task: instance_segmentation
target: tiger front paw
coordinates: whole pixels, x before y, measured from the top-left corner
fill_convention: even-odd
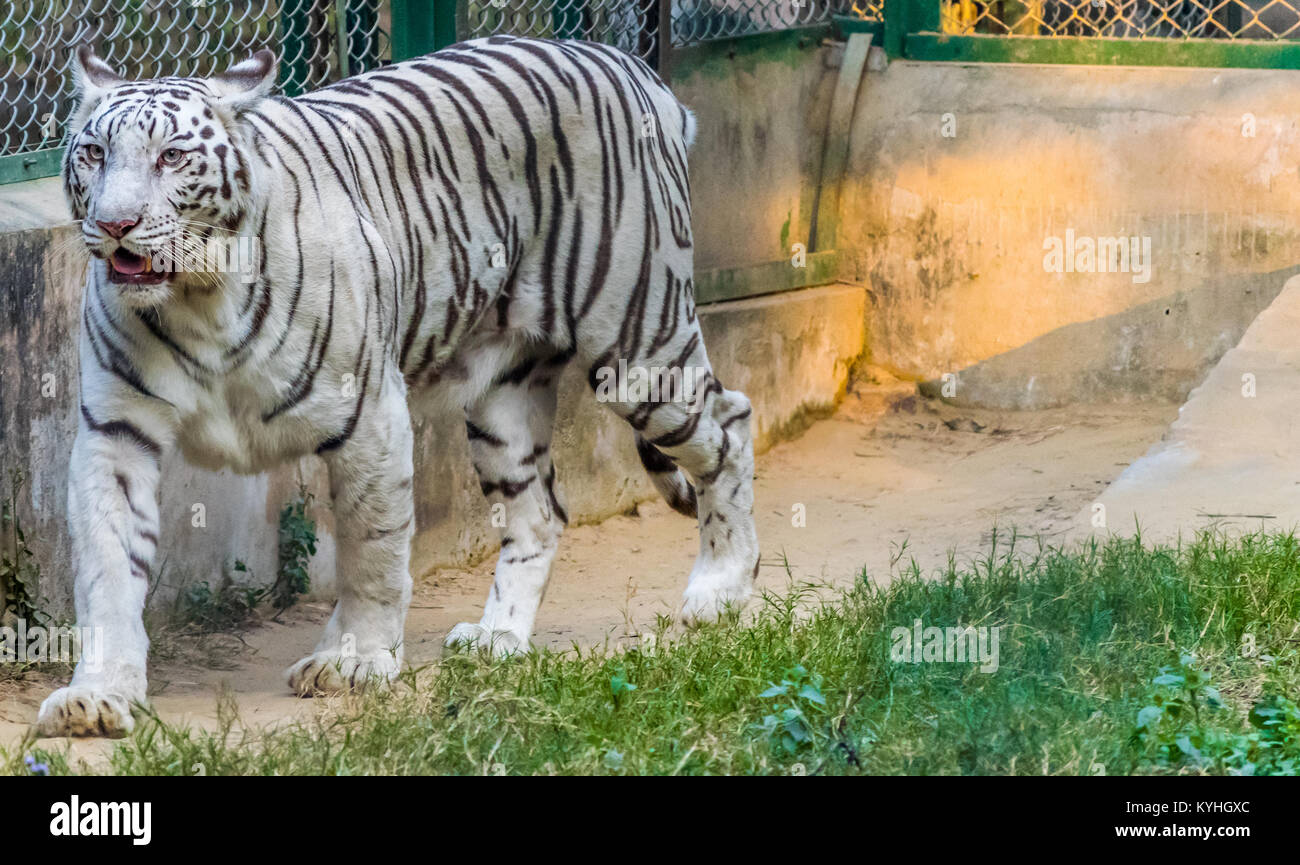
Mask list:
[[[337,651],[318,651],[300,660],[286,671],[289,688],[296,694],[304,697],[361,691],[370,686],[388,684],[396,678],[400,668],[400,662],[394,653],[378,653],[371,655],[343,655]]]
[[[131,701],[126,695],[89,687],[69,686],[55,691],[41,704],[36,724],[38,734],[42,737],[90,737],[123,738],[133,731],[135,723],[131,710]]]

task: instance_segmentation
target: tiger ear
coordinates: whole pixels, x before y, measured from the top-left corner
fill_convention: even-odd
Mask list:
[[[236,110],[240,109],[260,99],[269,93],[276,79],[277,63],[274,53],[268,49],[261,49],[248,58],[210,79],[222,103]]]
[[[88,43],[78,47],[73,59],[72,70],[78,101],[70,128],[77,128],[100,101],[108,90],[126,82],[109,65],[95,55],[93,46]]]

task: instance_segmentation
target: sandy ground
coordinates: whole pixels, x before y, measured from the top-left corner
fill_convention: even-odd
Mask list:
[[[847,584],[865,567],[873,580],[886,581],[913,557],[926,573],[943,565],[951,551],[964,562],[987,550],[992,527],[1060,539],[1075,518],[1129,463],[1144,454],[1177,416],[1177,406],[1168,404],[1083,407],[1027,413],[956,409],[909,395],[908,385],[858,385],[833,417],[813,424],[802,436],[774,448],[757,459],[756,514],[763,552],[759,589],[780,590],[793,578]],[[655,623],[656,614],[674,615],[697,547],[695,524],[655,501],[628,515],[567,530],[533,641],[556,648],[618,642]],[[282,670],[311,650],[330,610],[326,603],[309,603],[234,637],[215,637],[200,645],[171,646],[149,671],[153,705],[165,720],[213,726],[219,691],[233,693],[245,724],[272,723],[320,710],[320,701],[297,699],[287,692]],[[477,621],[492,578],[491,560],[470,569],[437,569],[418,578],[407,628],[408,661],[416,664],[438,658],[442,637],[458,621]],[[41,700],[59,681],[30,676],[23,684],[0,687],[0,744],[10,747],[24,736]],[[73,741],[73,755],[98,763],[112,746],[101,740]]]

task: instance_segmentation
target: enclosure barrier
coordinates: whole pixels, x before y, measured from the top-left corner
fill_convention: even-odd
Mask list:
[[[564,38],[580,37],[610,43],[645,59],[669,78],[675,50],[795,28],[828,29],[833,18],[842,33],[874,31],[889,56],[920,60],[1227,66],[1300,68],[1300,0],[826,0],[29,0],[7,5],[0,22],[0,138],[0,184],[56,175],[73,96],[69,70],[74,47],[90,41],[109,64],[137,76],[212,74],[268,44],[280,53],[280,91],[293,95],[380,65],[421,55],[462,39],[501,33]],[[659,36],[664,31],[672,33],[665,46]]]
[[[883,23],[879,29],[885,50],[891,57],[935,61],[1049,63],[1223,67],[1300,68],[1300,0],[987,0],[884,0]],[[845,31],[869,29],[872,25],[860,21],[836,19]]]
[[[7,3],[0,17],[0,160],[0,183],[56,174],[66,118],[74,103],[70,67],[76,46],[90,42],[107,63],[134,76],[207,75],[217,72],[264,46],[276,46],[280,57],[280,87],[290,95],[375,66],[389,55],[387,0],[25,0]]]
[[[276,49],[280,60],[279,90],[291,96],[384,64],[422,55],[459,40],[500,33],[546,37],[594,39],[636,54],[667,74],[671,48],[807,25],[828,25],[834,14],[854,14],[854,0],[530,0],[27,0],[8,3],[0,14],[0,126],[0,184],[57,175],[67,116],[74,102],[70,68],[76,46],[91,42],[105,62],[133,76],[210,75],[268,45]],[[660,46],[659,34],[667,30],[673,34],[668,46]]]

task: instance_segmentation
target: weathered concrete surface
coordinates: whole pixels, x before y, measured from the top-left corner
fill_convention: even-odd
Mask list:
[[[69,226],[0,234],[0,478],[17,469],[28,477],[18,509],[43,571],[41,591],[50,609],[63,613],[71,609],[70,551],[65,522],[67,463],[77,423],[76,335],[82,276],[79,229]],[[754,426],[760,448],[770,445],[793,417],[834,403],[845,388],[848,368],[863,350],[864,295],[858,286],[838,286],[702,307],[699,312],[711,359],[723,383],[747,391],[755,406]],[[313,456],[264,475],[250,477],[198,470],[172,455],[164,463],[162,547],[155,566],[161,583],[152,603],[166,604],[181,586],[200,579],[214,583],[239,559],[262,581],[274,576],[276,564],[276,523],[279,511],[304,482],[315,492],[322,545],[312,564],[313,586],[327,593],[333,584],[333,547],[324,464]],[[417,529],[412,566],[417,574],[436,565],[468,563],[494,550],[496,537],[469,461],[462,417],[416,419]],[[561,490],[575,522],[603,519],[656,495],[637,459],[629,428],[595,402],[581,372],[573,368],[565,374],[555,448]]]
[[[53,177],[22,183],[0,185],[0,232],[11,232],[59,225],[70,221],[62,190],[61,179]]]
[[[1257,315],[1273,301],[1289,277],[1300,271],[1300,267],[1290,267],[1279,273],[1247,274],[1216,280],[1099,319],[1066,325],[1035,339],[1021,347],[985,360],[959,373],[946,390],[944,379],[933,379],[920,384],[921,394],[944,399],[954,405],[1015,410],[1035,410],[1068,405],[1143,400],[1181,402],[1227,350],[1236,345]]]
[[[0,233],[0,415],[0,472],[6,496],[11,472],[20,471],[25,478],[18,509],[29,541],[43,570],[41,592],[50,609],[62,612],[71,610],[70,546],[65,523],[68,460],[77,426],[77,338],[84,257],[75,252],[81,244],[79,228],[67,224],[56,228]],[[216,583],[235,560],[244,561],[257,577],[272,577],[276,568],[275,527],[280,507],[295,494],[299,478],[325,490],[318,467],[310,460],[265,477],[249,478],[200,471],[171,456],[163,463],[167,480],[161,491],[164,545],[154,567],[160,583],[154,598],[161,603],[174,596],[176,587],[197,579]],[[313,579],[328,587],[333,579],[332,543],[326,531],[318,556],[312,561]]]
[[[732,267],[789,259],[792,243],[807,243],[833,87],[842,49],[809,41],[760,52],[738,52],[731,56],[720,54],[707,63],[672,78],[672,88],[680,100],[695,111],[700,126],[690,159],[697,265],[698,269]]]
[[[1294,277],[1249,328],[1238,345],[1229,351],[1191,394],[1163,440],[1125,470],[1093,504],[1076,516],[1076,534],[1132,534],[1139,525],[1143,538],[1164,542],[1214,526],[1231,532],[1263,528],[1288,530],[1300,525],[1300,452],[1294,447],[1300,427],[1300,351],[1300,277]],[[1104,507],[1104,525],[1094,524],[1097,505]]]
[[[870,293],[868,336],[873,361],[920,380],[955,373],[1071,323],[1088,322],[1185,293],[1189,312],[1140,335],[1154,338],[1148,358],[1178,346],[1176,364],[1211,355],[1222,341],[1218,322],[1240,322],[1236,276],[1280,271],[1300,261],[1300,176],[1300,72],[1284,70],[1127,68],[893,62],[881,73],[870,73],[860,91],[841,215],[842,279],[864,282]],[[1070,229],[1078,237],[1149,236],[1154,267],[1147,282],[1136,273],[1048,272],[1044,266],[1046,238],[1063,238]],[[1031,375],[1054,375],[1038,351],[984,372],[985,386],[994,372],[1005,373],[1017,388]],[[1123,356],[1133,332],[1104,325],[1087,336],[1098,341],[1086,353],[1111,360]],[[1129,372],[1153,377],[1145,385],[1123,384],[1132,392],[1165,389],[1158,362]],[[1193,296],[1208,283],[1220,293]]]

